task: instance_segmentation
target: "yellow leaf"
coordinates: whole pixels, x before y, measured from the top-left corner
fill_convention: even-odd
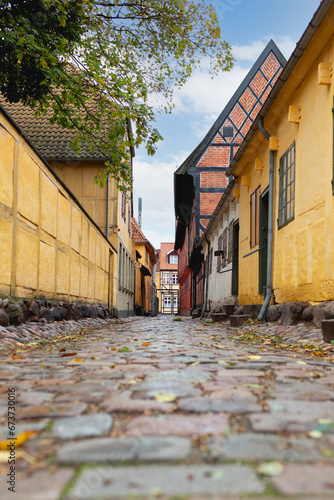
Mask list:
[[[37,431],[26,431],[21,433],[16,437],[16,440],[14,441],[14,437],[6,439],[7,440],[0,440],[0,450],[8,450],[8,446],[12,439],[15,444],[16,448],[17,447],[21,446],[26,440],[37,433]]]
[[[198,361],[196,362],[195,362],[189,365],[192,366],[196,366],[200,365],[200,362]]]
[[[149,346],[150,344],[150,342],[144,342],[143,341],[142,346]]]
[[[262,356],[258,356],[254,355],[255,356],[249,356],[247,357],[251,360],[257,360],[262,359]]]
[[[85,360],[83,359],[78,358],[74,358],[73,360],[72,358],[72,361],[77,362],[85,362]]]
[[[155,399],[159,402],[172,402],[176,400],[177,399],[177,395],[172,393],[168,394],[161,393],[157,393],[155,396]]]
[[[300,365],[307,365],[307,363],[303,361],[297,361],[296,363]]]

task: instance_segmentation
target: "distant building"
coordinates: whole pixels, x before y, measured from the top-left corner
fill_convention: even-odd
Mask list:
[[[164,314],[178,314],[179,300],[178,268],[178,254],[174,249],[174,243],[161,243],[161,247],[157,253],[156,280],[157,294],[159,305],[159,313]]]
[[[136,220],[132,217],[131,224],[131,231],[132,237],[135,243],[136,256],[135,275],[135,313],[138,315],[156,315],[156,295],[155,276],[156,252],[154,247],[145,236]]]

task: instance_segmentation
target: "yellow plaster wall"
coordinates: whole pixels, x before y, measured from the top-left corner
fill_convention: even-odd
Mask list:
[[[330,13],[328,19],[316,35],[282,90],[265,119],[264,125],[271,134],[279,138],[279,148],[275,161],[273,282],[275,297],[278,303],[302,300],[314,302],[334,300],[334,199],[332,193],[333,159],[333,122],[332,113],[334,89],[333,80],[330,86],[318,85],[318,63],[323,62],[330,62],[334,65],[333,24],[329,22]],[[251,187],[240,186],[240,248],[239,299],[241,304],[263,302],[263,297],[258,295],[258,254],[243,259],[244,255],[251,251],[249,243],[250,221],[250,194],[259,184],[262,191],[267,186],[269,174],[269,145],[258,130],[234,172],[237,175],[249,175],[251,179]],[[280,158],[295,140],[296,146],[295,189],[295,219],[279,230],[277,225],[278,211],[279,165]],[[301,106],[301,120],[299,124],[288,123],[289,105]],[[255,158],[263,159],[264,163],[264,172],[257,172],[254,168]]]
[[[0,177],[2,186],[0,193],[0,294],[26,298],[41,297],[99,303],[108,305],[108,300],[112,301],[112,293],[109,289],[113,280],[113,265],[109,268],[109,252],[114,253],[113,248],[86,215],[80,206],[69,194],[46,165],[4,115],[0,113]]]

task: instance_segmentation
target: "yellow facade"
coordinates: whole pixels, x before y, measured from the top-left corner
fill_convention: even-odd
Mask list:
[[[135,305],[138,312],[139,312],[138,307],[141,309],[141,313],[145,315],[155,315],[155,294],[154,271],[155,257],[152,249],[146,242],[136,242],[135,245],[136,250],[140,255],[136,263],[136,274]],[[142,267],[147,269],[151,275],[149,276],[142,273],[141,269]]]
[[[61,183],[6,115],[0,113],[0,177],[1,181],[0,202],[0,294],[26,298],[40,297],[95,303],[113,306],[112,285],[114,278],[114,269],[109,263],[117,260],[115,250],[67,189]]]
[[[130,193],[126,197],[118,190],[115,180],[110,178],[109,205],[109,221],[107,215],[108,193],[107,186],[101,187],[93,180],[105,169],[103,161],[50,161],[51,166],[73,193],[80,203],[106,236],[108,228],[109,241],[117,251],[118,258],[110,257],[110,265],[113,270],[112,294],[113,298],[113,313],[117,316],[122,317],[134,314],[134,292],[135,280],[134,276],[135,254],[135,246],[131,236],[131,208]],[[101,259],[101,246],[97,244],[95,249],[97,261]]]
[[[334,299],[334,200],[332,188],[333,170],[333,117],[332,113],[334,89],[333,75],[324,82],[320,81],[323,68],[334,67],[334,26],[331,20],[334,18],[334,8],[331,8],[321,26],[315,34],[267,113],[264,120],[265,127],[276,140],[274,194],[273,271],[273,286],[275,299],[279,303],[294,301],[322,302]],[[254,279],[259,273],[259,253],[244,257],[260,246],[250,247],[250,196],[260,186],[261,195],[269,185],[269,142],[257,129],[233,171],[234,176],[250,178],[250,183],[239,183],[240,197],[239,300],[241,304],[262,303],[264,295],[260,295],[258,280]],[[280,160],[294,142],[295,144],[295,183],[294,218],[278,229],[279,183]],[[263,170],[257,166],[263,164]]]

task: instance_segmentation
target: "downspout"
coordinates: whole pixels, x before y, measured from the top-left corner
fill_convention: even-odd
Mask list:
[[[274,177],[275,155],[275,151],[271,150],[270,151],[269,183],[268,217],[268,229],[267,252],[267,269],[266,288],[266,292],[265,299],[258,317],[258,320],[262,320],[264,317],[272,295],[272,261],[273,239],[273,195]],[[271,137],[267,130],[264,127],[263,121],[261,118],[258,123],[260,131],[266,138],[269,141]]]
[[[207,262],[205,276],[206,274],[205,280],[206,278],[205,285],[205,298],[203,307],[202,312],[200,318],[200,320],[202,320],[206,311],[207,307],[208,289],[209,270],[210,252],[210,242],[207,238],[207,236],[205,233],[205,239],[208,245]]]
[[[106,237],[109,241],[109,226],[110,208],[110,172],[108,172],[107,189],[107,216],[106,233]]]

